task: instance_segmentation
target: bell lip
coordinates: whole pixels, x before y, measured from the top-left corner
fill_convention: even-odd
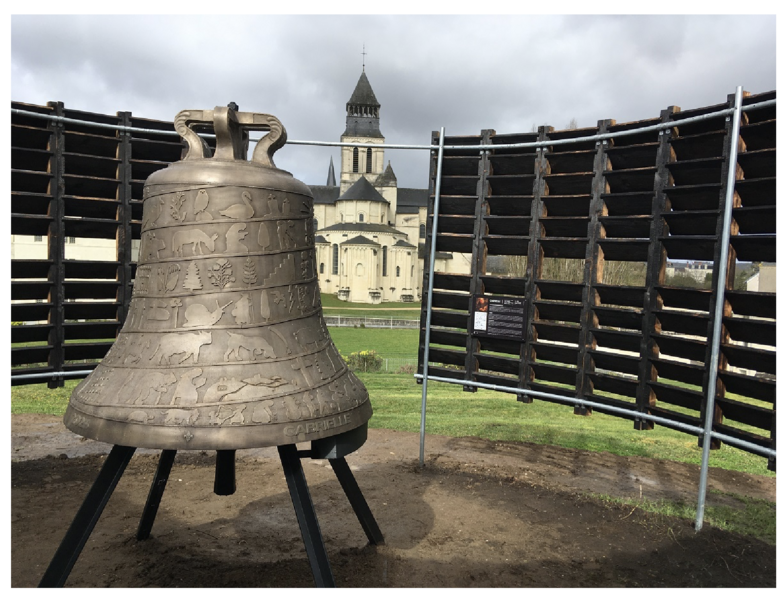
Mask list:
[[[306,442],[322,439],[352,430],[366,424],[374,413],[370,401],[368,398],[357,407],[320,418],[269,424],[255,424],[213,427],[148,425],[110,420],[87,414],[69,404],[63,419],[64,425],[75,434],[101,442],[114,445],[150,449],[201,450],[226,450],[271,447]]]

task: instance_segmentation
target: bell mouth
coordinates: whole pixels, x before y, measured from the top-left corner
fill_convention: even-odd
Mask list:
[[[150,449],[203,450],[224,450],[258,448],[316,441],[348,432],[366,425],[372,414],[371,403],[367,400],[356,407],[342,412],[304,420],[279,423],[233,425],[225,427],[184,425],[174,426],[153,426],[110,419],[82,412],[71,404],[67,408],[64,418],[65,425],[74,433],[109,444]]]

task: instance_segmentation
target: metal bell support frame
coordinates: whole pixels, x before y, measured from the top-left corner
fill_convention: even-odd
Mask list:
[[[184,110],[177,115],[174,126],[188,146],[182,160],[152,174],[145,183],[141,244],[131,304],[125,324],[100,366],[74,389],[63,422],[76,434],[115,445],[39,586],[63,585],[136,447],[163,449],[136,538],[148,538],[176,452],[180,449],[217,450],[215,493],[226,496],[235,492],[235,450],[277,445],[317,586],[334,586],[333,578],[299,458],[329,459],[370,542],[383,543],[382,535],[343,457],[364,444],[372,411],[366,389],[348,368],[333,344],[323,320],[315,262],[312,195],[308,187],[274,165],[272,155],[286,142],[286,130],[272,115],[239,112],[230,107],[218,107],[211,111]],[[217,139],[215,155],[191,126],[212,125]],[[246,161],[250,130],[270,131],[257,143],[251,161]],[[294,443],[311,442],[311,450],[299,451]]]

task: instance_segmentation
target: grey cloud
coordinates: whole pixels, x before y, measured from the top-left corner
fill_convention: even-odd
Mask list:
[[[432,131],[445,125],[448,134],[476,135],[485,127],[509,134],[546,123],[563,130],[574,117],[580,127],[594,126],[599,119],[612,118],[620,122],[652,118],[670,104],[691,108],[721,103],[740,84],[753,93],[776,89],[775,15],[761,16],[376,16],[334,15],[312,16],[42,16],[12,16],[12,100],[37,104],[58,100],[75,109],[107,113],[126,110],[143,117],[170,120],[183,108],[208,108],[235,100],[243,110],[275,113],[286,125],[291,139],[337,141],[345,126],[345,106],[361,72],[363,42],[366,46],[366,72],[381,104],[381,128],[389,143],[427,144]],[[277,164],[308,184],[324,184],[330,157],[339,165],[339,149],[290,146],[277,153]],[[428,182],[428,152],[391,150],[386,153],[402,186],[424,187]]]

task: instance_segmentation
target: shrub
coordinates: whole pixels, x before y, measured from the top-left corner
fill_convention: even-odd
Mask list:
[[[354,371],[369,372],[377,372],[381,370],[383,365],[383,359],[379,356],[375,350],[362,350],[364,351],[354,352],[348,355],[344,358],[349,368]]]

